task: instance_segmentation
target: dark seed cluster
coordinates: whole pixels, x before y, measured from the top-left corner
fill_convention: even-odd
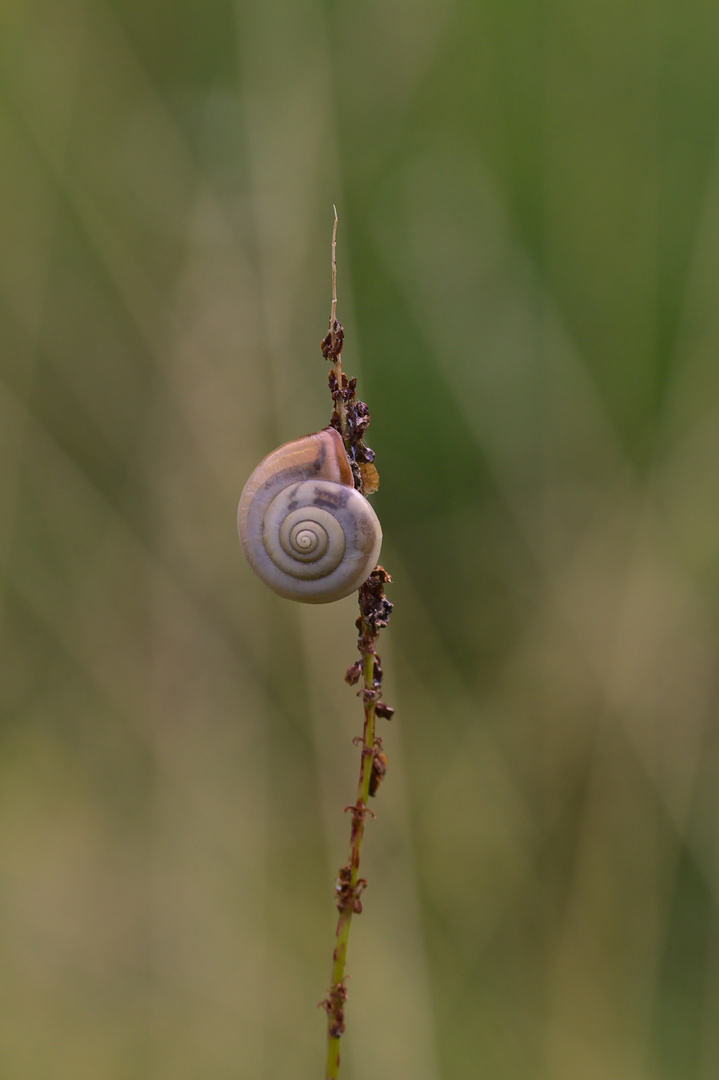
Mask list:
[[[332,1038],[339,1038],[345,1031],[345,1015],[344,1008],[347,998],[347,989],[343,981],[334,985],[329,992],[329,997],[319,1003],[319,1007],[324,1008],[329,1018],[329,1033]]]
[[[375,463],[375,452],[364,443],[364,437],[370,422],[369,410],[367,404],[356,399],[356,378],[348,378],[347,375],[333,367],[328,376],[328,383],[334,406],[330,423],[343,437],[352,469],[356,488],[362,492],[363,486],[361,474],[358,465]],[[333,365],[339,364],[344,334],[341,324],[335,320],[335,334],[328,333],[321,343],[323,356],[332,361]]]

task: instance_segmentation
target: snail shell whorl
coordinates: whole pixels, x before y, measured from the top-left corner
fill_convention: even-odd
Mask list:
[[[374,511],[363,495],[354,488],[352,473],[341,436],[334,428],[329,428],[287,443],[271,453],[257,466],[244,487],[238,507],[238,532],[245,556],[256,574],[279,595],[308,603],[323,603],[342,598],[358,588],[368,577],[378,558],[382,536],[380,524]]]

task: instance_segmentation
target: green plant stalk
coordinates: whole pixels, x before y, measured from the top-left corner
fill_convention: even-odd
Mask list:
[[[347,997],[345,970],[352,916],[362,912],[361,897],[367,882],[359,876],[361,851],[366,817],[374,815],[367,805],[370,794],[375,795],[385,770],[387,759],[381,751],[382,741],[374,736],[377,715],[390,719],[394,710],[380,700],[382,669],[375,647],[381,627],[386,626],[392,606],[384,596],[384,584],[391,580],[382,567],[376,566],[358,591],[360,615],[356,622],[360,659],[346,671],[345,680],[352,686],[363,680],[358,695],[362,698],[364,711],[363,736],[353,741],[361,746],[361,764],[355,804],[345,808],[352,816],[348,862],[339,870],[335,885],[336,905],[339,911],[332,962],[331,984],[328,996],[321,1004],[326,1009],[328,1034],[326,1080],[338,1080],[340,1057],[340,1039],[345,1029],[345,1004]],[[337,294],[336,243],[337,217],[336,210],[332,238],[332,302],[328,335],[322,341],[322,354],[334,365],[329,381],[334,405],[332,424],[339,429],[350,462],[359,466],[353,469],[355,487],[364,495],[365,469],[374,461],[374,454],[364,445],[363,434],[369,421],[366,406],[355,398],[355,380],[348,380],[342,373],[341,356],[344,332],[336,317]],[[372,481],[376,490],[376,470]]]
[[[339,1014],[343,1017],[346,994],[344,985],[346,959],[353,913],[361,911],[360,894],[362,890],[362,884],[359,874],[361,851],[366,814],[372,813],[367,806],[374,749],[375,717],[375,701],[373,690],[374,650],[365,654],[363,661],[364,724],[360,773],[355,806],[346,808],[352,813],[352,823],[348,863],[350,870],[347,893],[349,898],[340,911],[336,932],[336,944],[334,949],[328,1015],[328,1044],[326,1080],[337,1080],[339,1071],[341,1031],[337,1031]],[[360,633],[362,639],[370,632],[363,618]],[[341,883],[338,878],[338,892]]]
[[[331,247],[332,297],[329,326],[331,342],[331,353],[334,372],[338,385],[341,385],[342,375],[341,347],[337,351],[337,334],[338,324],[336,320],[337,294],[336,238],[338,221],[336,207],[333,207],[334,213],[334,220]],[[349,458],[350,447],[346,404],[340,398],[335,405],[339,418],[342,438]]]

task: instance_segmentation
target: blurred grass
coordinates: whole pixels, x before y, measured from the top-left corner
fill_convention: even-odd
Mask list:
[[[322,1067],[323,1015],[314,1010],[328,979],[333,918],[330,887],[348,841],[344,807],[355,785],[356,702],[340,679],[354,652],[353,601],[306,611],[265,593],[241,562],[233,512],[246,474],[269,448],[327,422],[328,403],[318,345],[328,316],[331,203],[339,206],[340,315],[347,331],[346,363],[370,404],[383,489],[376,495],[396,611],[383,648],[388,698],[399,710],[386,738],[391,767],[366,844],[367,905],[352,939],[345,1077],[713,1080],[719,1067],[717,616],[719,612],[718,166],[717,161],[719,14],[708,4],[429,3],[188,3],[10,0],[0,11],[0,428],[3,667],[0,757],[0,1074],[14,1080],[317,1077]]]

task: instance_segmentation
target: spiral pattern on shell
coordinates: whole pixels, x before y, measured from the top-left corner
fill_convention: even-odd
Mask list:
[[[356,589],[366,580],[378,559],[382,535],[377,516],[365,497],[354,489],[352,475],[341,437],[335,429],[327,428],[322,431],[285,444],[266,457],[256,468],[245,485],[238,507],[238,531],[245,555],[256,574],[279,595],[309,603],[323,603],[342,598]]]

